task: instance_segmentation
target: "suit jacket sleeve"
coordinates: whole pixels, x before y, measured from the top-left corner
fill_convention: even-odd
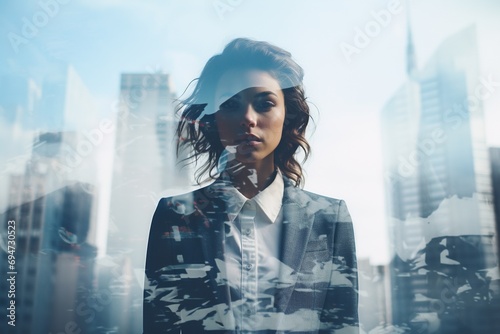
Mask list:
[[[342,333],[359,333],[358,318],[358,281],[354,234],[352,221],[346,205],[344,201],[339,201],[337,215],[337,220],[334,227],[333,246],[333,265],[331,282],[326,298],[324,307],[321,316],[322,328],[326,328],[322,333],[334,333],[336,329],[342,329]]]
[[[173,324],[177,321],[176,314],[169,309],[171,302],[175,297],[175,287],[170,281],[161,279],[161,274],[162,268],[167,268],[175,263],[174,255],[171,249],[172,243],[167,236],[172,233],[169,221],[174,218],[172,214],[174,212],[168,208],[169,199],[163,198],[159,203],[153,217],[151,225],[147,249],[143,306],[143,334],[168,332],[169,333],[180,333],[179,327]]]

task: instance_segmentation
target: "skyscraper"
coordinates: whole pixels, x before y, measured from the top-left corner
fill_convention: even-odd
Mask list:
[[[92,186],[77,182],[72,182],[59,173],[59,169],[53,167],[61,164],[64,148],[75,144],[78,138],[77,133],[40,133],[35,140],[31,157],[24,174],[11,174],[8,210],[2,214],[2,236],[5,237],[6,221],[14,221],[16,234],[15,245],[16,296],[17,314],[16,327],[9,327],[9,333],[37,333],[60,332],[68,322],[74,322],[84,332],[90,328],[75,311],[82,290],[89,291],[93,288],[93,262],[97,252],[95,245],[96,203]],[[1,267],[3,272],[7,272],[7,253],[3,252]],[[0,305],[7,305],[6,295],[1,295]],[[0,285],[3,291],[7,291],[6,283],[3,279]],[[5,321],[0,327],[4,329]]]
[[[30,149],[33,139],[38,137],[39,133],[50,132],[87,131],[96,127],[94,123],[98,115],[98,108],[92,95],[72,65],[61,62],[45,62],[42,67],[42,74],[33,70],[33,76],[28,70],[24,74],[8,73],[0,75],[0,87],[2,91],[0,98],[0,139],[10,145],[3,145],[0,149],[0,155],[7,163],[0,164],[0,203],[5,205],[8,201],[3,198],[6,191],[6,187],[9,182],[6,178],[11,174],[24,170],[24,166],[31,156]],[[75,168],[71,176],[73,179],[80,178],[95,185],[94,177]],[[64,140],[68,140],[70,136],[66,136]],[[51,187],[48,191],[56,190]],[[78,173],[78,177],[73,173]]]
[[[111,201],[111,225],[108,240],[108,248],[110,252],[126,249],[133,250],[138,253],[137,259],[142,259],[144,253],[140,253],[141,249],[145,250],[151,217],[158,201],[165,192],[173,193],[182,191],[182,185],[189,185],[187,172],[180,169],[175,154],[175,121],[174,104],[175,96],[170,81],[169,75],[158,73],[146,73],[142,74],[122,74],[121,80],[119,110],[117,114],[115,152]]]
[[[493,197],[494,209],[495,207],[496,226],[497,232],[500,231],[500,147],[490,147],[489,149],[492,175]],[[500,239],[497,233],[497,245],[500,245]],[[498,250],[500,251],[500,247]]]
[[[93,289],[94,259],[98,250],[97,226],[98,190],[97,185],[95,151],[97,145],[86,137],[95,131],[93,122],[98,112],[94,99],[75,69],[71,65],[58,61],[44,61],[42,66],[34,68],[20,63],[16,65],[24,70],[18,72],[6,70],[2,74],[2,94],[0,101],[2,129],[9,129],[7,133],[2,130],[2,139],[9,144],[3,146],[0,155],[10,162],[3,169],[1,194],[7,193],[7,199],[3,201],[1,231],[5,237],[7,219],[16,221],[16,268],[18,273],[16,283],[17,325],[9,330],[18,333],[43,333],[64,331],[67,325],[88,333],[93,329],[77,311],[78,305],[91,295]],[[1,271],[6,272],[7,259],[2,256]],[[9,301],[2,295],[0,303],[3,307]],[[6,282],[1,282],[0,285],[4,291]],[[4,333],[4,322],[0,327]]]
[[[56,63],[52,65],[53,70],[45,75],[42,80],[42,99],[39,108],[34,114],[34,125],[38,128],[45,131],[74,131],[83,128],[83,129],[96,126],[92,123],[99,116],[97,107],[93,97],[78,73],[73,66],[63,63]]]
[[[175,97],[170,80],[169,75],[160,73],[141,73],[137,74],[121,74],[119,109],[117,115],[115,148],[107,253],[115,263],[128,263],[113,277],[100,277],[99,279],[114,287],[112,291],[112,301],[107,307],[107,326],[118,326],[120,332],[136,332],[142,329],[142,281],[134,276],[135,271],[143,272],[146,249],[152,215],[160,198],[164,196],[187,192],[192,181],[188,171],[177,164],[175,135],[176,121],[174,109]],[[132,281],[126,277],[134,277]]]
[[[418,217],[420,212],[420,203],[417,199],[419,190],[419,180],[418,167],[415,161],[421,110],[420,91],[416,55],[410,24],[410,18],[408,13],[407,20],[407,45],[406,50],[407,62],[406,71],[408,78],[388,101],[382,112],[382,138],[384,145],[384,175],[386,183],[386,205],[390,216],[399,220],[406,221],[406,227],[392,230],[394,240],[405,240],[405,244],[394,244],[397,252],[406,253],[403,248],[416,248],[421,242],[422,231],[420,226],[413,221],[412,217]]]
[[[417,247],[419,241],[428,241],[435,236],[467,234],[494,234],[494,214],[491,206],[492,192],[488,154],[484,133],[484,117],[481,99],[476,97],[475,93],[480,85],[476,44],[474,27],[469,27],[445,40],[428,61],[424,68],[409,78],[387,103],[382,112],[384,155],[388,210],[391,217],[397,220],[392,227],[395,241],[408,247]],[[465,217],[461,212],[464,205],[469,209]]]
[[[387,207],[390,218],[391,239],[395,255],[392,276],[393,294],[392,298],[394,322],[413,323],[413,330],[419,330],[428,325],[430,319],[435,319],[434,324],[441,320],[442,331],[455,321],[463,310],[455,309],[452,303],[440,296],[440,289],[448,289],[455,300],[466,297],[462,290],[466,286],[475,283],[467,280],[472,271],[494,267],[497,263],[495,251],[495,229],[489,161],[484,132],[484,117],[482,105],[484,80],[480,78],[476,41],[475,27],[471,26],[446,39],[437,49],[421,70],[415,68],[415,52],[409,31],[407,80],[388,101],[382,111],[383,144]],[[480,306],[471,302],[464,302],[465,309],[475,310]],[[478,332],[493,330],[493,327],[475,328]],[[460,323],[456,329],[465,328],[468,324]],[[458,252],[457,247],[465,247],[467,251]],[[491,314],[492,308],[486,308],[484,314]],[[473,292],[477,297],[482,293],[478,290]]]

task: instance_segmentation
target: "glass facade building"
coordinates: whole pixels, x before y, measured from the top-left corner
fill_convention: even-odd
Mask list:
[[[492,189],[488,150],[484,135],[483,95],[478,94],[483,84],[479,75],[475,27],[469,27],[446,39],[438,48],[421,70],[413,70],[405,83],[386,104],[382,112],[382,117],[386,189],[392,245],[394,252],[392,266],[392,294],[393,321],[402,326],[408,326],[414,331],[437,326],[443,333],[465,331],[475,328],[476,332],[487,333],[499,330],[498,323],[492,320],[498,311],[497,296],[488,294],[488,287],[496,276],[497,266],[494,209],[492,203]],[[471,324],[463,312],[481,312],[488,321]],[[470,295],[477,297],[475,302]],[[483,285],[476,290],[477,284]]]

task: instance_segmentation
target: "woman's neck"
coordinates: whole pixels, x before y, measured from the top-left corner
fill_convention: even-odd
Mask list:
[[[244,164],[239,162],[237,162],[228,165],[227,171],[234,187],[247,198],[252,198],[267,187],[273,181],[275,169],[274,163],[269,165]]]

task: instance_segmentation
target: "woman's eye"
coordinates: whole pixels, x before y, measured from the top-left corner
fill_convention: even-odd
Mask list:
[[[273,101],[269,100],[265,100],[265,101],[258,102],[255,107],[257,111],[267,111],[274,107],[275,105],[275,103]]]
[[[238,102],[231,99],[226,101],[220,105],[220,110],[228,111],[235,110],[239,107]]]

